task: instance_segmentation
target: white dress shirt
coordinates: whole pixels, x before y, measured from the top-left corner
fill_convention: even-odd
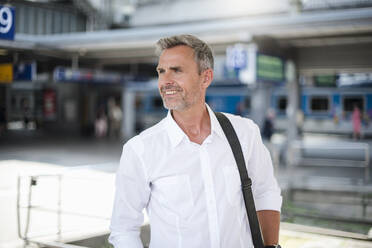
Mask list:
[[[141,226],[144,218],[142,210],[146,208],[150,220],[151,232],[150,248],[248,248],[253,247],[250,230],[242,194],[240,178],[237,166],[227,140],[219,123],[211,109],[207,106],[211,121],[211,133],[201,145],[191,142],[169,113],[162,121],[131,139],[124,145],[116,180],[116,193],[110,229],[111,233],[109,240],[117,248],[136,248],[143,247],[139,235]],[[239,138],[245,158],[248,171],[253,183],[252,188],[255,202],[256,210],[273,210],[280,211],[282,200],[279,187],[274,177],[272,164],[269,153],[262,142],[258,126],[249,119],[227,114],[235,129]]]

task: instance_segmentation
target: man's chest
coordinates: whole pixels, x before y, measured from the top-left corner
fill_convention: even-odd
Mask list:
[[[206,146],[196,146],[186,149],[176,149],[163,158],[159,159],[159,162],[151,173],[150,179],[151,187],[151,197],[157,204],[169,209],[184,219],[188,219],[196,212],[205,211],[223,203],[233,206],[239,203],[241,186],[239,174],[231,151],[227,151],[215,149],[210,149]]]

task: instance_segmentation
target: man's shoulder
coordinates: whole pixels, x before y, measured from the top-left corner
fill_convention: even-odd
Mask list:
[[[136,145],[136,146],[140,144],[138,143],[142,143],[142,144],[150,142],[152,140],[156,140],[160,138],[159,136],[164,135],[165,133],[165,128],[164,121],[165,123],[165,118],[163,119],[154,125],[142,131],[142,132],[128,140],[128,144]]]
[[[234,127],[235,128],[239,130],[239,129],[250,130],[256,130],[258,127],[256,123],[252,120],[246,117],[243,117],[241,116],[228,113],[224,113],[222,114],[226,115]]]
[[[157,123],[150,127],[142,131],[138,136],[142,139],[148,139],[155,138],[156,136],[164,134],[165,126],[166,117]]]
[[[239,116],[240,115],[235,115],[227,113],[224,113],[228,119],[229,119],[232,124],[237,135],[241,143],[241,144],[246,145],[250,144],[255,140],[260,139],[260,130],[257,124],[252,120],[248,118]]]

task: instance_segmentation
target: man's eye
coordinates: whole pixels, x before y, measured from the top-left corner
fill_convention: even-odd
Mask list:
[[[160,74],[164,72],[164,70],[163,69],[159,69],[158,71],[157,69],[158,74]]]

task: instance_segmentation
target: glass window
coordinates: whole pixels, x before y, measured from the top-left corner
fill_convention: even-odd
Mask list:
[[[311,98],[310,107],[312,112],[327,112],[329,109],[329,98],[326,96],[315,96]]]
[[[280,96],[279,98],[278,96],[277,103],[277,111],[280,113],[285,113],[287,106],[287,97],[285,96]]]
[[[359,110],[360,109],[362,113],[364,109],[364,100],[362,96],[345,96],[343,99],[343,110],[347,112],[351,112],[353,111],[354,105],[358,106]]]

